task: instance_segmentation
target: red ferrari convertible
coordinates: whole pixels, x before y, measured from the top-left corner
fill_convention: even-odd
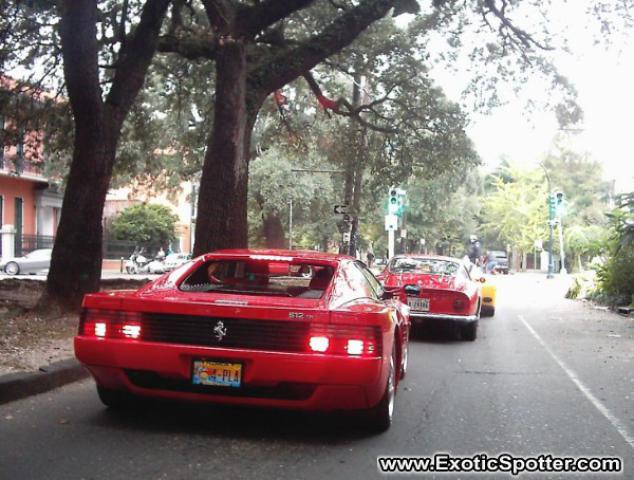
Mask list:
[[[93,374],[101,400],[109,407],[124,407],[140,397],[158,397],[194,401],[328,411],[337,410],[365,410],[376,429],[388,429],[392,419],[396,387],[407,369],[409,319],[407,306],[383,292],[381,285],[363,264],[349,257],[318,252],[226,250],[201,256],[136,291],[88,294],[84,299],[79,333],[74,340],[76,356]]]
[[[481,296],[479,282],[471,278],[470,273],[461,260],[447,257],[422,255],[400,255],[392,258],[380,278],[384,281],[385,289],[397,291],[403,302],[410,306],[410,317],[414,328],[433,322],[451,323],[456,327],[456,331],[463,339],[472,341],[476,338],[481,306]]]

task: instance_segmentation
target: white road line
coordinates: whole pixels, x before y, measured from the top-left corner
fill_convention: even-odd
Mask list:
[[[564,371],[571,380],[576,386],[596,408],[612,425],[629,445],[634,450],[634,437],[629,433],[627,429],[615,415],[601,402],[579,378],[574,371],[569,368],[550,348],[539,335],[525,319],[521,314],[518,317],[530,332]]]

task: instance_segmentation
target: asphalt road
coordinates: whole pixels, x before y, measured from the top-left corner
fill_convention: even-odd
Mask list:
[[[377,455],[431,455],[438,451],[461,455],[509,453],[526,456],[547,453],[564,456],[616,456],[623,459],[625,471],[619,475],[528,475],[521,478],[634,478],[634,320],[593,309],[585,304],[561,299],[562,282],[529,275],[497,277],[499,301],[496,317],[483,319],[476,342],[456,342],[440,330],[412,342],[408,375],[399,388],[394,426],[385,434],[373,435],[345,417],[302,414],[276,411],[194,406],[180,404],[152,405],[139,412],[116,414],[100,406],[92,381],[84,381],[47,394],[0,406],[0,479],[182,479],[241,478],[354,479],[378,478]],[[505,475],[427,475],[423,478],[512,478]]]

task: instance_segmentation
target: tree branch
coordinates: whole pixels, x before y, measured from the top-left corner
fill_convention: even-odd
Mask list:
[[[391,127],[385,127],[373,124],[365,119],[360,114],[365,111],[373,111],[373,107],[389,99],[389,91],[385,96],[366,105],[361,105],[355,108],[349,101],[342,97],[335,101],[329,99],[324,96],[318,84],[310,72],[307,72],[303,75],[309,86],[317,98],[320,104],[326,111],[329,110],[338,115],[351,118],[366,128],[379,132],[389,134],[394,134],[399,132],[399,130]]]
[[[318,34],[303,42],[296,47],[281,51],[270,60],[255,66],[250,72],[248,81],[257,89],[267,95],[287,84],[311,69],[326,58],[339,51],[351,43],[365,30],[373,23],[387,14],[392,7],[395,0],[363,0],[359,5],[344,12]]]
[[[103,107],[97,65],[98,51],[96,39],[96,23],[97,9],[95,0],[66,0],[61,6],[60,32],[64,62],[64,72],[72,110],[76,123],[87,122],[92,125],[94,118],[100,118]]]
[[[491,27],[491,26],[486,17],[487,13],[491,13],[497,17],[500,22],[500,26],[498,30],[501,36],[508,37],[504,32],[505,29],[509,30],[515,38],[519,40],[523,46],[523,47],[528,49],[534,46],[544,50],[553,50],[553,48],[543,44],[534,39],[528,32],[514,25],[506,15],[507,0],[502,0],[502,5],[501,9],[497,7],[494,0],[483,0],[488,10],[483,12],[483,17],[485,18],[485,22]]]
[[[237,5],[231,0],[202,0],[203,5],[208,19],[212,28],[221,34],[228,34],[235,23],[237,9]]]
[[[147,70],[157,47],[159,34],[170,0],[147,0],[143,8],[139,22],[130,39],[121,50],[117,69],[114,76],[112,86],[105,102],[114,110],[117,121],[122,122],[130,108],[138,92],[142,88]]]
[[[175,53],[190,60],[205,59],[215,60],[217,52],[217,39],[216,35],[203,33],[197,35],[191,34],[184,35],[180,32],[174,32],[176,33],[160,36],[158,40],[157,51],[163,53]]]
[[[243,37],[252,38],[260,32],[277,22],[285,18],[295,12],[310,6],[316,0],[263,0],[255,5],[248,7],[244,6],[238,10],[236,26],[236,34]]]

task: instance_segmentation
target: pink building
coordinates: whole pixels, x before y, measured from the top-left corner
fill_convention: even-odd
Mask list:
[[[62,204],[62,195],[55,184],[51,184],[43,174],[42,169],[46,156],[43,141],[43,134],[39,131],[24,129],[13,120],[5,117],[0,111],[0,128],[3,134],[0,138],[0,228],[5,225],[13,225],[16,232],[16,255],[25,251],[52,246],[52,240],[56,233]],[[7,146],[3,140],[5,132],[10,132],[18,139]],[[8,89],[11,82],[4,77],[0,81],[0,88]]]

